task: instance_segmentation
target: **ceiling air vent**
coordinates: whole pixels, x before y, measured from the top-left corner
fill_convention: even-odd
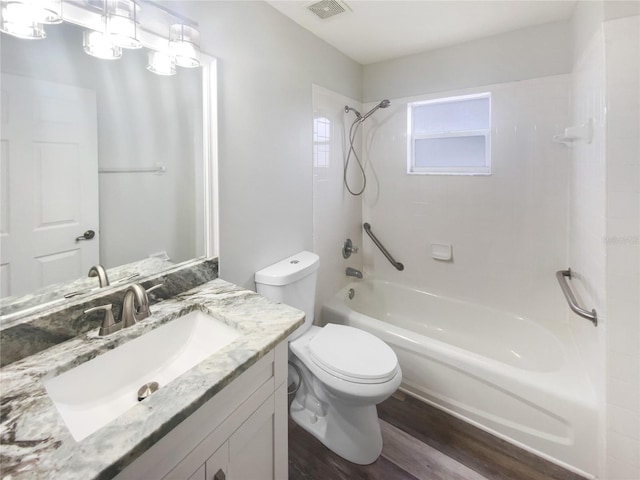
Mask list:
[[[324,20],[339,14],[346,12],[350,12],[351,10],[344,2],[337,0],[322,0],[308,6],[307,9],[317,15],[320,19]]]

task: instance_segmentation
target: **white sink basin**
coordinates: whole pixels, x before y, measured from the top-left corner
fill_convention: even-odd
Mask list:
[[[44,381],[45,388],[64,420],[75,440],[79,441],[96,431],[138,403],[138,389],[148,382],[157,382],[160,388],[238,338],[242,333],[200,311],[194,311],[153,330],[121,346],[58,376]]]

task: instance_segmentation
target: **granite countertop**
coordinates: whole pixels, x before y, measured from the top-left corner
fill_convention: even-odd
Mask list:
[[[67,282],[48,285],[34,292],[18,297],[8,297],[0,299],[0,314],[4,323],[11,321],[14,316],[19,317],[26,313],[28,314],[31,310],[44,309],[51,306],[68,301],[63,295],[75,292],[79,295],[88,295],[99,292],[101,288],[97,278],[87,276]],[[177,265],[169,261],[156,258],[148,258],[120,266],[107,269],[110,286],[117,286],[134,278],[138,281],[148,276],[165,271]]]
[[[0,425],[0,450],[2,479],[106,479],[114,476],[278,344],[303,322],[304,313],[288,306],[272,303],[256,293],[217,279],[151,306],[152,316],[129,328],[107,337],[99,337],[95,330],[23,359],[0,369],[1,406]],[[144,401],[126,411],[112,422],[79,442],[75,441],[43,386],[42,381],[68,370],[195,309],[200,309],[241,331],[243,335],[158,391]]]

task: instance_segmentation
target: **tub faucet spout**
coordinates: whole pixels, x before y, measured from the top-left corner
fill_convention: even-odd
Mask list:
[[[349,276],[361,279],[363,278],[363,273],[360,271],[351,267],[347,267],[346,271],[346,275]]]

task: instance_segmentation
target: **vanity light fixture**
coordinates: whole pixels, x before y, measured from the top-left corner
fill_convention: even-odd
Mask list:
[[[196,23],[150,0],[0,0],[0,31],[19,38],[28,39],[42,39],[46,37],[44,24],[67,22],[80,26],[86,29],[83,33],[83,48],[86,53],[98,58],[111,60],[121,58],[123,54],[123,49],[136,49],[144,47],[149,49],[147,69],[159,75],[175,75],[177,65],[189,68],[200,66],[200,33]],[[140,13],[142,9],[144,15],[141,22]]]
[[[138,26],[139,24],[138,15],[140,7],[136,0],[105,0],[105,11],[104,15],[105,33],[115,45],[122,48],[133,49],[142,48],[142,44],[138,38]]]
[[[176,63],[173,56],[165,52],[155,51],[151,50],[148,54],[148,62],[147,69],[152,72],[159,75],[170,76],[176,74]]]
[[[83,47],[85,52],[90,55],[98,58],[111,60],[121,58],[122,54],[122,48],[116,45],[102,32],[89,30],[85,30],[83,33]]]
[[[170,52],[175,58],[175,63],[181,67],[192,68],[200,66],[200,33],[195,27],[182,23],[170,25],[170,35],[169,46]]]
[[[8,14],[13,18],[17,19],[26,23],[30,22],[42,24],[57,24],[62,22],[62,0],[1,0],[2,5],[7,8]]]
[[[24,39],[42,39],[46,37],[46,33],[43,24],[53,24],[62,22],[62,0],[2,0],[0,3],[0,31]]]
[[[0,31],[22,39],[42,39],[46,37],[46,33],[43,24],[32,21],[27,21],[16,17],[8,6],[3,3],[0,9]]]

